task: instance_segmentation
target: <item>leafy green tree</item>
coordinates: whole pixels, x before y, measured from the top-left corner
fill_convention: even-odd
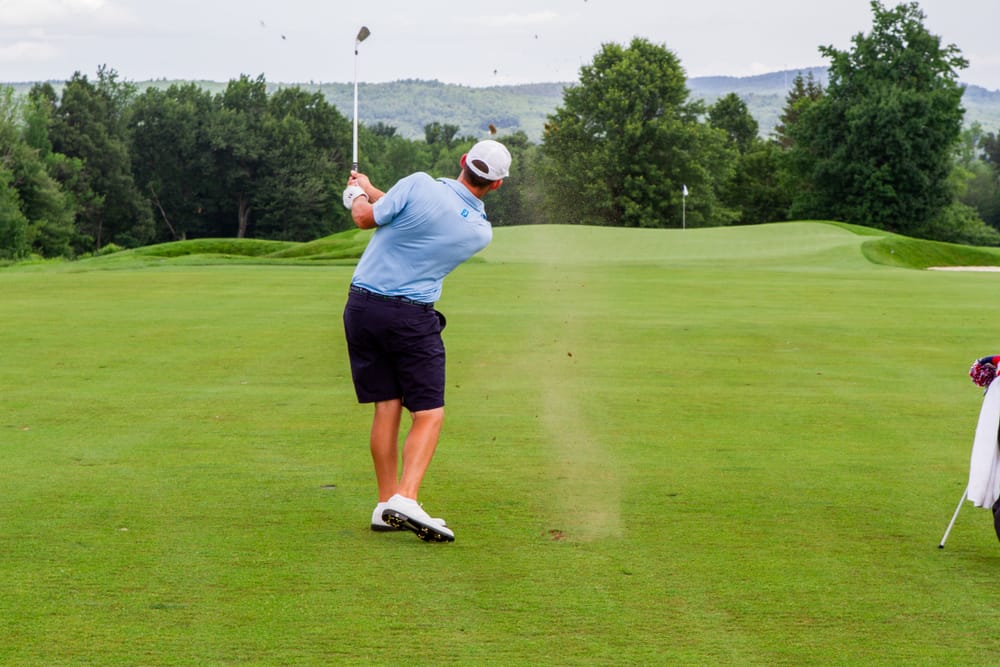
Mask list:
[[[719,199],[728,207],[739,212],[738,224],[755,224],[785,220],[790,202],[790,196],[782,178],[782,155],[777,143],[764,141],[758,136],[759,126],[742,99],[733,92],[719,99],[708,110],[708,118],[710,125],[726,133],[729,145],[736,151],[732,173],[719,189]]]
[[[823,88],[810,72],[807,77],[797,74],[788,93],[779,121],[772,134],[773,140],[783,150],[775,156],[779,170],[778,187],[774,192],[783,202],[785,217],[776,217],[777,220],[792,218],[791,212],[794,200],[800,201],[799,210],[805,210],[801,202],[809,201],[813,194],[813,184],[811,171],[813,167],[813,155],[811,151],[796,149],[795,135],[807,131],[800,128],[802,116],[825,95]]]
[[[926,237],[967,245],[986,246],[995,246],[1000,245],[1000,232],[994,228],[984,223],[977,210],[971,206],[956,200],[951,203],[943,209],[939,216],[930,223]]]
[[[50,173],[48,156],[44,153],[50,145],[44,140],[45,134],[44,110],[31,99],[21,100],[13,98],[13,89],[5,88],[0,92],[0,161],[7,177],[4,187],[13,191],[5,195],[5,203],[16,202],[20,215],[14,216],[6,227],[8,239],[18,238],[11,245],[13,254],[18,255],[28,251],[43,256],[71,256],[75,208],[60,184]],[[33,140],[40,144],[40,149],[32,145]],[[12,237],[14,229],[20,230]]]
[[[822,46],[820,52],[831,59],[829,84],[822,98],[809,105],[792,129],[793,151],[798,151],[797,162],[810,186],[796,196],[790,216],[836,219],[916,236],[940,238],[942,215],[953,199],[948,180],[952,165],[952,152],[961,130],[963,111],[961,105],[962,89],[957,80],[957,72],[968,64],[954,45],[942,46],[940,38],[929,33],[922,23],[925,17],[915,2],[886,10],[877,0],[871,3],[874,16],[872,33],[855,35],[850,52]]]
[[[519,131],[498,138],[510,150],[512,157],[511,172],[501,187],[486,201],[488,216],[494,226],[522,225],[543,222],[541,218],[535,217],[534,212],[543,210],[544,206],[539,194],[544,191],[539,185],[540,179],[536,176],[538,161],[538,148],[531,143],[524,132]]]
[[[26,143],[37,150],[44,156],[52,153],[52,143],[50,135],[50,129],[54,112],[58,99],[53,88],[49,82],[42,84],[35,84],[29,91],[24,102],[24,123],[21,133]]]
[[[231,80],[220,96],[220,111],[216,118],[211,131],[212,148],[215,155],[218,172],[217,182],[221,190],[221,198],[229,202],[230,206],[235,208],[235,220],[226,236],[246,237],[259,176],[265,165],[267,145],[266,128],[268,105],[266,82],[262,74],[255,79],[243,75],[237,80]]]
[[[442,124],[438,122],[434,122],[425,125],[424,129],[425,135],[425,140],[428,145],[449,148],[455,145],[460,127],[458,125],[448,124]]]
[[[991,135],[985,133],[980,123],[976,122],[969,127],[963,130],[956,152],[955,164],[951,179],[958,202],[972,208],[987,225],[1000,230],[1000,173],[989,162],[989,153],[986,149]]]
[[[78,217],[79,232],[86,241],[82,249],[95,250],[110,242],[127,247],[141,245],[151,240],[154,235],[151,213],[146,200],[138,191],[132,176],[125,121],[127,106],[135,87],[118,81],[116,73],[102,68],[98,71],[98,83],[94,84],[78,72],[65,84],[60,102],[54,111],[50,133],[53,151],[82,160],[85,168],[81,175],[85,183],[84,189],[95,193]]]
[[[430,148],[425,141],[412,141],[397,135],[395,128],[379,124],[370,130],[363,125],[359,129],[360,170],[367,174],[375,185],[386,190],[406,175],[419,171],[431,172],[432,157]],[[350,228],[355,226],[346,209],[342,217],[344,228]],[[346,183],[348,173],[346,169],[335,183],[341,190]]]
[[[980,147],[984,161],[992,167],[1000,177],[1000,138],[997,133],[990,132],[982,135],[978,142],[978,146]]]
[[[459,137],[459,125],[445,124],[433,122],[424,126],[425,142],[430,152],[430,165],[424,170],[436,175],[454,176],[453,171],[454,162],[452,158],[458,147],[470,143],[471,137]]]
[[[532,176],[536,151],[524,132],[516,132],[496,138],[511,152],[512,161],[510,173],[501,187],[485,199],[487,214],[492,225],[497,226],[529,224],[537,221],[529,218],[528,198],[531,191],[530,184],[537,180]],[[449,150],[442,152],[431,175],[455,178],[459,174],[462,155],[466,154],[479,139],[472,137],[465,137]]]
[[[750,150],[759,139],[759,124],[750,113],[746,104],[736,93],[730,93],[718,99],[707,111],[710,125],[725,132],[731,144],[742,154]]]
[[[267,135],[267,161],[263,171],[257,198],[260,216],[255,225],[255,234],[272,238],[303,241],[315,239],[335,231],[344,211],[341,202],[341,194],[350,164],[351,123],[318,93],[308,93],[295,87],[283,89],[270,97],[268,110]]]
[[[398,128],[388,125],[381,121],[374,123],[369,129],[375,135],[388,138],[396,135]]]
[[[21,210],[19,194],[13,185],[14,175],[0,163],[0,259],[19,259],[24,257],[29,253],[28,232],[28,221]]]
[[[72,243],[75,237],[74,220],[75,209],[72,198],[64,192],[59,182],[51,176],[46,163],[36,150],[22,142],[14,145],[8,157],[12,158],[11,172],[20,197],[20,208],[28,222],[28,241],[31,251],[44,257],[69,256],[73,255]]]
[[[89,239],[80,232],[79,219],[95,216],[102,205],[105,197],[94,192],[86,175],[82,158],[69,156],[54,151],[51,134],[59,98],[51,84],[46,82],[34,85],[29,92],[25,116],[24,138],[28,145],[36,149],[45,161],[47,171],[57,183],[66,200],[67,206],[71,209],[72,229],[68,232],[71,239],[70,255],[78,249],[93,248],[93,239]]]
[[[318,93],[308,93],[294,86],[269,95],[264,77],[253,79],[245,76],[231,82],[215,97],[195,85],[173,86],[162,92],[152,87],[134,101],[130,120],[133,152],[140,157],[134,172],[162,223],[161,232],[173,239],[195,236],[253,236],[293,240],[309,240],[333,232],[341,221],[340,192],[347,176],[351,124]]]
[[[975,209],[984,222],[1000,231],[1000,184],[995,173],[982,161],[973,164],[965,175],[965,181],[957,199],[962,203],[968,205]]]
[[[788,185],[785,169],[785,154],[777,142],[757,140],[745,153],[740,155],[733,174],[721,196],[722,200],[728,205],[739,210],[738,224],[757,224],[787,220],[792,197],[791,190]]]
[[[797,74],[786,97],[786,102],[773,133],[776,140],[782,148],[787,149],[794,143],[791,134],[791,128],[796,125],[803,112],[808,106],[822,98],[824,93],[822,85],[814,79],[813,73],[809,72],[807,77],[803,77],[801,73]]]
[[[618,226],[644,227],[681,226],[682,187],[686,185],[694,195],[688,200],[687,219],[691,226],[729,223],[736,214],[721,204],[715,195],[716,187],[726,181],[736,152],[728,146],[725,133],[699,122],[703,106],[689,101],[685,74],[675,54],[663,47],[635,37],[627,48],[606,43],[591,64],[581,68],[579,85],[565,89],[563,103],[548,119],[543,139],[541,176],[547,185],[551,221]]]
[[[184,239],[190,235],[215,235],[208,214],[209,202],[215,177],[215,163],[211,148],[210,132],[218,107],[212,94],[193,83],[172,85],[164,91],[150,87],[133,101],[129,118],[130,151],[133,158],[133,172],[138,189],[150,200],[154,217],[158,222],[155,241],[169,241]]]

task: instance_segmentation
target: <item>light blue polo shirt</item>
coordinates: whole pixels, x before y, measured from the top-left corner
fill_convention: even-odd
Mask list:
[[[441,295],[443,280],[452,270],[488,245],[492,238],[492,228],[486,217],[483,202],[457,180],[445,178],[435,179],[423,172],[418,172],[399,181],[372,206],[377,227],[354,272],[352,284],[383,295],[400,296],[423,302],[436,302]]]

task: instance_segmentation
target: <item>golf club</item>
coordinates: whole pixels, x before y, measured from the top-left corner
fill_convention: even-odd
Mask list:
[[[359,166],[358,161],[358,45],[371,35],[370,31],[366,26],[362,26],[356,37],[355,48],[355,59],[354,94],[353,117],[353,142],[352,165],[352,171],[357,171]]]

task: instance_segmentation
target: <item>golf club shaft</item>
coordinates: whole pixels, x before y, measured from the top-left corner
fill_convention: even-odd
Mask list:
[[[944,545],[961,509],[963,504],[966,499],[968,491],[967,487],[962,495],[952,518],[939,544],[939,548],[944,548]]]
[[[353,134],[352,171],[358,171],[358,53],[360,43],[370,36],[370,31],[366,26],[362,26],[357,35],[355,41],[354,85],[353,122]]]
[[[354,89],[353,112],[353,141],[352,164],[352,171],[358,171],[358,79],[358,49],[356,44],[355,49],[355,64]]]

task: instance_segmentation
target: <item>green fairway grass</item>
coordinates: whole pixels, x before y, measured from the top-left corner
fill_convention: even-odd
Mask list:
[[[983,394],[966,375],[974,358],[1000,352],[991,306],[1000,287],[1000,273],[921,271],[931,265],[1000,264],[996,250],[932,244],[847,226],[808,222],[738,228],[659,230],[548,226],[497,228],[492,246],[448,277],[439,309],[448,316],[448,408],[441,443],[422,490],[422,503],[456,531],[454,544],[424,544],[410,534],[377,534],[367,529],[376,491],[367,446],[370,407],[355,404],[340,321],[353,261],[369,236],[354,232],[309,244],[185,242],[69,262],[16,265],[0,270],[0,489],[0,665],[990,665],[1000,656],[994,583],[1000,552],[990,512],[965,505],[943,551],[936,548],[967,482],[969,453]]]

